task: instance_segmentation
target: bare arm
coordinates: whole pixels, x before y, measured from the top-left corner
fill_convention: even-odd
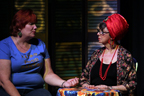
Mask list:
[[[11,68],[11,64],[10,60],[0,59],[0,84],[10,96],[20,96],[20,95],[18,91],[15,86],[14,86],[10,80]]]
[[[51,67],[51,63],[49,58],[47,59],[45,59],[45,67],[44,78],[45,82],[53,86],[55,86],[64,87],[60,85],[62,85],[62,83],[66,80],[61,79],[59,76],[54,73]],[[74,86],[78,84],[78,78],[73,78],[75,79],[70,79],[66,81],[63,85],[67,87]]]
[[[112,86],[112,89],[123,91],[127,91],[126,87],[123,85],[118,85],[116,86]]]
[[[123,85],[112,86],[102,85],[98,85],[94,88],[105,89],[112,89],[119,90],[123,95],[123,93],[127,93],[127,90],[125,86]]]
[[[45,60],[45,67],[44,78],[45,82],[51,85],[55,86],[59,86],[60,88],[61,84],[65,81],[63,80],[58,76],[54,73],[51,67],[51,65],[50,58],[46,59]]]
[[[112,86],[102,85],[97,85],[96,88],[105,89],[113,89],[123,91],[127,91],[126,87],[123,85]]]
[[[113,89],[121,91],[127,91],[126,87],[124,85],[110,86],[104,85],[100,85],[94,86],[96,85],[90,85],[85,83],[85,84],[82,85],[82,87],[93,88],[95,88],[98,89],[96,88],[101,89]]]

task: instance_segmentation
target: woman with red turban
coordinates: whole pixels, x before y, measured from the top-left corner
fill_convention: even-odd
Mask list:
[[[133,62],[133,58],[130,52],[120,45],[117,41],[122,39],[122,38],[125,34],[127,31],[129,27],[129,25],[126,20],[123,16],[117,13],[108,16],[108,18],[104,20],[103,21],[103,22],[99,24],[99,30],[97,34],[98,36],[99,43],[101,43],[105,46],[101,48],[94,51],[91,57],[82,73],[80,80],[80,85],[81,83],[82,87],[86,87],[91,88],[91,87],[101,89],[111,89],[120,90],[120,91],[123,95],[129,96],[133,96],[134,90],[135,89],[137,84],[136,81],[136,72],[135,63]]]

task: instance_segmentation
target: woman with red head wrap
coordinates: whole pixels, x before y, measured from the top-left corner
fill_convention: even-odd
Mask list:
[[[137,84],[136,81],[136,72],[135,63],[133,62],[133,58],[130,52],[120,45],[117,41],[122,39],[122,38],[128,30],[129,26],[129,25],[126,20],[122,15],[116,13],[109,16],[101,23],[99,25],[99,29],[97,34],[98,36],[99,43],[101,43],[105,46],[101,48],[94,51],[91,57],[82,73],[80,80],[80,85],[81,83],[82,87],[86,87],[91,88],[91,87],[101,89],[111,89],[120,90],[121,93],[126,96],[133,96],[134,92],[134,88],[135,89]]]

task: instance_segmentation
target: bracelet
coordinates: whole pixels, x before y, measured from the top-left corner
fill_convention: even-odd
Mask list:
[[[62,88],[63,86],[63,84],[67,81],[64,81],[61,85]]]

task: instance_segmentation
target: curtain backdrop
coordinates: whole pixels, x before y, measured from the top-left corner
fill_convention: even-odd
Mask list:
[[[120,0],[120,12],[127,20],[130,26],[129,30],[125,37],[122,39],[121,44],[130,51],[135,59],[137,60],[138,64],[137,78],[138,82],[137,80],[138,83],[136,92],[136,96],[144,96],[144,54],[143,56],[144,52],[144,41],[143,43],[144,39],[144,1],[142,0]]]

